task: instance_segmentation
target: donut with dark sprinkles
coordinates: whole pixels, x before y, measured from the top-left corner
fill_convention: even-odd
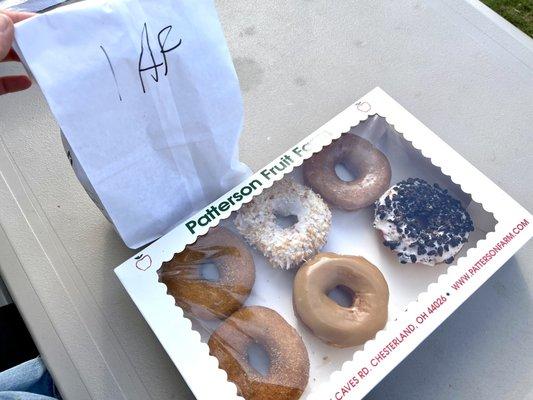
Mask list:
[[[474,229],[473,223],[468,213],[457,199],[451,196],[446,189],[442,188],[436,183],[432,185],[420,178],[410,178],[395,185],[385,192],[375,204],[374,227],[382,232],[385,246],[396,252],[400,263],[420,263],[432,266],[443,262],[450,264],[454,261],[454,257],[468,240],[469,235]]]

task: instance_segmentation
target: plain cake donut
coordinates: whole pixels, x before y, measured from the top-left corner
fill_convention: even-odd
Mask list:
[[[166,285],[168,294],[174,297],[176,305],[182,308],[186,314],[205,320],[225,319],[242,306],[253,286],[255,279],[255,266],[253,257],[242,239],[224,227],[214,227],[206,235],[199,237],[195,243],[187,246],[182,252],[175,254],[171,260],[164,262],[158,272],[159,281]],[[215,281],[205,279],[202,274],[202,267],[207,264],[213,264],[217,267],[219,278]]]
[[[290,178],[284,178],[255,198],[249,203],[242,206],[237,215],[234,222],[237,229],[244,237],[246,241],[263,253],[272,265],[277,268],[288,269],[296,267],[317,253],[326,242],[331,223],[331,213],[327,205],[321,197],[308,188],[296,182]],[[296,215],[297,221],[294,225],[284,228],[278,225],[277,220],[278,216],[286,216]]]
[[[218,359],[220,368],[226,371],[229,380],[235,383],[238,389],[238,393],[248,400],[291,400],[300,398],[307,385],[309,377],[309,360],[306,348],[299,334],[278,313],[271,309],[259,306],[243,307],[225,320],[212,334],[208,342],[210,353]],[[259,374],[248,361],[248,348],[254,344],[262,346],[269,358],[269,368],[266,375]]]
[[[346,133],[331,144],[305,162],[303,166],[303,173],[306,184],[316,191],[330,204],[344,210],[357,210],[371,205],[388,189],[391,178],[391,169],[389,161],[384,154],[368,141],[354,134]],[[338,177],[335,170],[336,164],[342,164],[355,176],[355,180],[347,182]]]
[[[362,257],[341,255],[333,253],[320,253],[301,267],[296,275],[293,286],[293,304],[295,312],[304,325],[308,327],[312,333],[325,342],[336,347],[348,347],[362,345],[368,340],[373,338],[379,330],[383,329],[387,322],[389,293],[387,282],[378,268]],[[352,296],[352,304],[348,307],[344,307],[338,304],[328,296],[329,292],[339,286],[348,291]]]

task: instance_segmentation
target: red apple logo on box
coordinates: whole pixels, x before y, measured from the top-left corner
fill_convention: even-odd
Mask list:
[[[367,102],[357,102],[356,104],[357,108],[359,111],[367,113],[368,112],[371,110],[371,105]]]
[[[149,255],[145,255],[141,254],[133,258],[136,260],[136,265],[135,263],[136,268],[142,271],[145,271],[152,266],[152,260]]]

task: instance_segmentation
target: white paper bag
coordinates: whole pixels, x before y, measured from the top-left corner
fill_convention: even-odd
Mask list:
[[[212,0],[92,0],[69,5],[22,22],[16,26],[16,41],[19,53],[39,84],[64,134],[67,146],[76,160],[78,176],[100,204],[128,247],[137,248],[159,237],[204,205],[212,201],[242,180],[250,171],[238,161],[238,140],[242,124],[242,103],[237,79]]]

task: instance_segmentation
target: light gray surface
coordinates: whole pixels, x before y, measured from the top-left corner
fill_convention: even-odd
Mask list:
[[[7,9],[15,11],[25,11],[38,12],[55,6],[67,0],[0,0],[0,9]]]
[[[533,44],[512,30],[502,29],[463,1],[343,1],[295,0],[290,2],[218,0],[218,8],[242,85],[246,116],[241,151],[243,160],[256,170],[378,84],[531,211],[533,204],[531,187],[533,106]],[[57,128],[38,89],[0,98],[0,269],[58,383],[68,399],[191,399],[175,369],[114,276],[112,268],[131,255],[80,187],[64,156]],[[369,396],[373,399],[533,399],[531,377],[533,369],[532,305],[533,273],[529,263],[533,256],[531,243],[520,252]],[[0,73],[14,68],[3,63]]]

